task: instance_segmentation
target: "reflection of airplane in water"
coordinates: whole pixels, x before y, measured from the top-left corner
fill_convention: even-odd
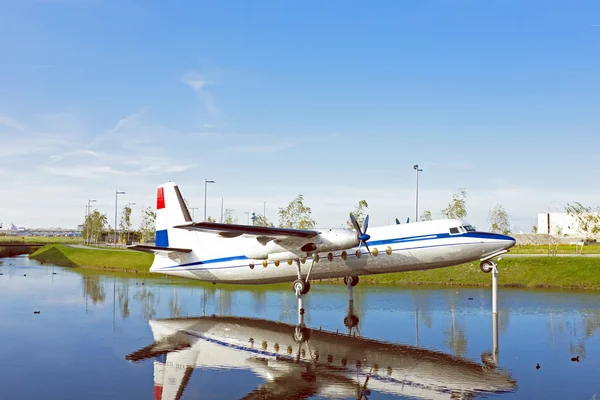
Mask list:
[[[149,322],[154,336],[154,343],[126,356],[129,361],[139,361],[150,358],[156,358],[154,365],[155,400],[180,399],[195,368],[221,368],[251,370],[267,382],[243,398],[249,399],[287,399],[317,397],[366,399],[371,390],[388,394],[421,398],[471,398],[480,393],[499,393],[516,390],[516,384],[507,373],[462,358],[439,352],[410,346],[383,342],[360,337],[306,328],[272,321],[249,318],[212,316],[207,317],[154,320]]]

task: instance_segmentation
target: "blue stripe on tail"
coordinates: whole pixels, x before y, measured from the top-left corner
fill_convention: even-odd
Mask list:
[[[157,247],[169,247],[168,233],[166,229],[162,230],[156,231],[156,238],[155,243]]]

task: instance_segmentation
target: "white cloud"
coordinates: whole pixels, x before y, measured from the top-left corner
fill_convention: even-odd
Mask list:
[[[189,72],[182,77],[181,81],[197,92],[203,101],[205,110],[208,115],[212,117],[217,117],[222,115],[223,113],[216,104],[213,96],[210,92],[206,90],[206,87],[210,85],[215,85],[215,83],[208,80],[202,75],[196,72]]]
[[[204,87],[213,84],[208,81],[201,75],[195,72],[191,72],[184,75],[181,80],[186,84],[196,91],[200,91]]]
[[[0,116],[0,125],[3,125],[7,127],[21,131],[26,131],[26,126],[17,120],[7,116],[1,115]]]

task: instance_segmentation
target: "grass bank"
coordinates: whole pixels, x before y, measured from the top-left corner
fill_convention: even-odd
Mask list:
[[[538,288],[559,288],[600,290],[600,258],[575,257],[534,257],[504,258],[498,262],[499,266],[498,282],[500,286],[511,287]],[[473,262],[452,267],[423,271],[413,271],[360,277],[361,283],[395,285],[428,285],[461,286],[491,286],[491,274],[482,273],[479,268],[479,263]]]
[[[507,287],[542,288],[559,288],[600,290],[600,258],[593,258],[577,256],[569,257],[533,257],[503,258],[499,263],[499,285]],[[63,245],[47,245],[35,252],[30,257],[41,262],[61,266],[87,268],[108,271],[116,271],[155,277],[159,275],[148,273],[153,257],[149,254],[126,250],[103,250],[75,248]],[[364,276],[360,278],[362,284],[370,284],[406,286],[414,285],[451,286],[491,286],[491,275],[480,272],[478,263],[474,262],[452,267],[430,270]],[[342,282],[338,280],[324,280],[323,283]],[[192,281],[180,279],[186,282]]]
[[[154,255],[129,250],[107,249],[106,250],[77,248],[64,245],[54,244],[52,245],[46,245],[30,255],[30,258],[34,259],[43,263],[52,264],[65,267],[75,267],[86,268],[133,273],[148,273]]]
[[[598,254],[600,253],[600,244],[586,245],[578,249],[575,245],[565,244],[560,244],[557,246],[553,243],[550,247],[548,244],[540,245],[520,245],[518,244],[509,250],[511,254],[548,254],[549,250],[558,254]]]

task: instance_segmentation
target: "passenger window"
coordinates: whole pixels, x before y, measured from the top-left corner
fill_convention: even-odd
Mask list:
[[[450,233],[453,234],[458,234],[459,232],[458,228],[454,227],[452,228],[450,228]]]

